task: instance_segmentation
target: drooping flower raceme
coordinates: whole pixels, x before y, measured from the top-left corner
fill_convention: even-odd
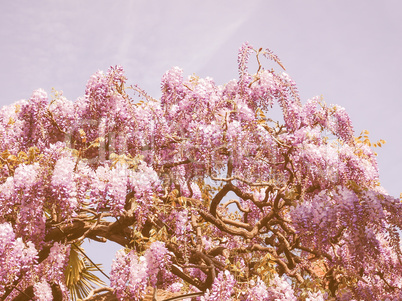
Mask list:
[[[169,263],[169,259],[167,256],[168,251],[163,242],[155,241],[157,242],[152,243],[150,247],[146,251],[144,256],[146,260],[150,285],[154,287],[157,284],[159,272],[166,269]]]
[[[8,177],[4,183],[0,184],[0,200],[1,204],[0,209],[1,216],[0,221],[13,221],[16,235],[30,240],[36,244],[38,244],[42,241],[45,234],[45,223],[43,211],[43,187],[41,186],[40,169],[39,163],[33,164],[21,164],[15,169],[13,177]]]
[[[119,164],[115,167],[111,167],[108,165],[98,167],[95,174],[95,178],[92,184],[92,194],[97,197],[97,203],[96,207],[98,210],[108,206],[111,208],[111,212],[117,216],[121,213],[124,207],[126,201],[127,187],[127,182],[128,172],[127,167]]]
[[[67,265],[69,258],[70,250],[71,246],[56,242],[51,248],[48,256],[45,260],[38,264],[37,273],[42,279],[43,281],[47,281],[49,283],[55,283],[59,286],[64,298],[68,300],[69,293],[65,283],[64,271]]]
[[[77,196],[77,192],[74,175],[74,169],[77,161],[72,158],[66,157],[61,157],[56,163],[53,173],[51,181],[51,188],[54,196],[50,199],[57,200],[56,206],[57,206],[61,216],[63,218],[69,217],[75,214],[75,210],[77,209],[78,205]]]
[[[11,224],[7,223],[2,223],[0,226],[0,267],[1,265],[0,274],[0,295],[3,295],[5,288],[15,280],[22,276],[22,275],[31,273],[36,262],[37,256],[37,251],[33,243],[28,241],[25,245],[21,238],[16,237]]]
[[[34,284],[33,288],[36,299],[34,300],[43,301],[53,301],[53,297],[51,288],[49,284],[46,280],[43,279],[43,280]]]
[[[159,272],[167,268],[169,261],[167,254],[167,250],[163,242],[156,242],[152,243],[143,256],[138,257],[134,250],[127,253],[123,250],[118,251],[112,265],[111,276],[111,286],[115,289],[116,295],[120,298],[132,298],[132,300],[141,300],[145,294],[147,286],[156,286],[158,279],[163,280],[164,276],[158,277]]]
[[[234,276],[228,271],[224,271],[219,273],[215,279],[210,290],[207,290],[204,296],[200,297],[202,301],[218,301],[231,300],[232,298],[233,289],[236,283]]]
[[[282,67],[280,60],[268,49],[255,49],[246,42],[239,50],[238,63],[239,78],[218,86],[213,79],[192,75],[185,78],[183,69],[174,67],[162,77],[161,100],[154,99],[136,85],[126,87],[126,78],[120,66],[112,67],[106,72],[96,72],[88,81],[84,95],[72,103],[57,91],[50,101],[44,90],[36,90],[30,98],[0,109],[0,265],[0,291],[10,300],[29,294],[32,299],[51,300],[49,287],[62,290],[64,300],[69,298],[63,274],[69,254],[69,245],[85,239],[116,242],[126,249],[118,252],[112,266],[111,285],[119,299],[141,300],[148,286],[169,291],[205,292],[203,300],[327,300],[401,300],[402,266],[399,231],[402,227],[402,203],[380,187],[376,156],[367,138],[354,137],[353,126],[345,109],[337,105],[327,105],[319,96],[302,103],[295,83],[288,74],[263,67],[260,58],[265,57]],[[258,71],[250,75],[247,62],[256,54]],[[275,106],[281,111],[283,119],[275,120]],[[133,91],[141,100],[128,95]]]
[[[268,300],[269,296],[266,284],[259,278],[258,278],[256,284],[253,280],[251,281],[250,282],[251,288],[249,289],[248,294],[246,298],[246,301],[264,301]]]
[[[289,282],[285,279],[276,275],[275,275],[274,279],[273,279],[268,288],[268,300],[271,301],[297,301],[297,298],[295,296],[294,291]]]
[[[117,297],[123,300],[129,298],[132,300],[140,300],[144,297],[146,288],[148,283],[147,265],[145,257],[138,257],[133,250],[126,255],[125,250],[121,250],[116,253],[116,257],[112,264],[112,267],[110,276],[111,286],[115,291]]]

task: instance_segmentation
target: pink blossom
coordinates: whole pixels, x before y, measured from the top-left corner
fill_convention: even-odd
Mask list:
[[[232,274],[228,271],[220,272],[215,279],[210,290],[207,290],[205,294],[201,298],[202,301],[217,301],[232,300],[232,295],[233,289],[236,283],[236,281]]]
[[[206,291],[201,300],[309,300],[400,300],[402,295],[402,271],[399,230],[402,226],[402,206],[400,200],[389,196],[380,185],[376,155],[369,146],[355,141],[352,123],[345,109],[336,105],[326,105],[322,99],[315,97],[302,104],[294,81],[288,74],[265,68],[261,60],[264,56],[282,66],[278,57],[268,49],[255,49],[247,42],[239,49],[238,62],[239,79],[218,86],[212,78],[183,77],[183,70],[176,67],[164,73],[161,84],[162,96],[160,100],[153,99],[137,86],[125,89],[126,77],[121,66],[112,67],[106,72],[98,71],[88,79],[84,96],[72,103],[58,92],[50,103],[44,90],[35,91],[32,96],[0,110],[0,292],[12,300],[27,288],[33,288],[36,300],[52,299],[50,285],[60,285],[65,300],[69,298],[64,276],[71,244],[78,239],[113,240],[127,249],[117,252],[111,271],[111,285],[118,299],[141,300],[148,286],[175,291],[196,290],[194,286]],[[254,75],[248,72],[248,61],[252,54],[257,54],[259,67]],[[261,265],[267,261],[273,277],[264,277]],[[277,123],[273,110],[277,105],[283,115]],[[310,269],[312,264],[325,271],[325,276]],[[131,98],[132,90],[142,99]],[[212,280],[212,268],[218,275]]]
[[[269,300],[269,296],[268,292],[267,287],[263,281],[259,278],[258,278],[256,284],[253,279],[252,281],[251,279],[250,284],[251,288],[250,288],[246,298],[246,301],[264,301]]]
[[[157,284],[158,276],[159,272],[165,270],[170,263],[169,259],[167,255],[168,251],[163,242],[156,241],[152,243],[150,247],[146,251],[144,255],[147,263],[148,274],[150,281],[150,286],[154,286]]]
[[[72,158],[68,157],[61,157],[56,163],[53,173],[51,181],[51,188],[54,194],[54,199],[57,200],[56,206],[59,207],[60,212],[63,217],[74,215],[74,212],[78,206],[77,196],[77,192],[74,175],[74,170],[76,165],[76,161]]]
[[[37,258],[37,251],[31,241],[24,243],[20,237],[16,238],[15,234],[10,223],[2,223],[0,226],[0,264],[1,268],[0,277],[0,294],[3,294],[6,286],[12,284],[13,280],[18,278],[27,273],[33,268]]]
[[[117,297],[123,299],[130,298],[133,300],[141,300],[145,294],[148,281],[147,264],[145,257],[138,257],[133,250],[127,254],[122,249],[116,253],[116,259],[113,261],[110,276],[111,286],[115,291]],[[128,286],[128,293],[126,289]]]
[[[33,287],[34,292],[36,300],[43,301],[52,301],[53,299],[52,291],[50,286],[48,282],[46,280],[42,279],[42,281],[38,282],[35,283]]]
[[[296,299],[293,288],[291,286],[288,281],[282,277],[275,275],[274,278],[267,289],[268,289],[268,294],[269,296],[267,300],[272,301],[297,301],[297,297]]]

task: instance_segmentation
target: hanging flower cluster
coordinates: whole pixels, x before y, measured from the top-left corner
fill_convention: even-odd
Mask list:
[[[279,58],[268,49],[255,49],[246,42],[240,48],[238,58],[239,78],[219,86],[209,77],[187,76],[176,66],[162,76],[160,100],[153,99],[136,85],[128,86],[122,66],[111,67],[107,72],[98,71],[88,80],[84,95],[72,103],[58,91],[49,96],[42,90],[34,91],[31,97],[0,109],[0,275],[0,294],[5,301],[28,296],[35,300],[70,299],[65,277],[69,272],[70,248],[88,239],[102,243],[111,241],[122,246],[112,265],[110,287],[104,289],[121,300],[141,300],[149,287],[205,300],[400,300],[402,290],[402,272],[400,242],[400,230],[402,226],[402,206],[400,200],[388,195],[380,185],[376,155],[372,148],[385,142],[371,144],[366,131],[357,138],[346,110],[338,105],[328,105],[318,96],[304,102],[300,99],[296,84],[285,71]],[[254,56],[258,65],[256,73],[250,73],[248,63]],[[264,68],[263,58],[274,61],[274,68]],[[282,114],[282,120],[273,120],[275,105]]]

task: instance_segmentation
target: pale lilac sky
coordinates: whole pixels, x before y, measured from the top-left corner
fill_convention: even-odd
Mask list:
[[[398,196],[402,189],[401,173],[402,169],[402,119],[402,2],[398,0],[344,0],[330,1],[318,0],[290,1],[270,0],[228,1],[214,0],[192,1],[132,1],[78,0],[20,1],[3,1],[0,5],[0,105],[6,105],[23,98],[28,98],[34,89],[43,88],[50,94],[52,88],[63,90],[66,97],[73,100],[84,93],[86,83],[90,75],[100,69],[106,71],[109,66],[119,64],[124,67],[130,83],[138,84],[154,97],[159,97],[160,79],[164,72],[174,66],[182,67],[187,75],[194,73],[202,77],[211,76],[219,85],[237,77],[237,50],[243,42],[248,41],[256,47],[268,47],[280,57],[288,72],[298,85],[303,101],[316,95],[322,95],[327,103],[336,103],[346,108],[352,119],[357,135],[364,129],[369,130],[371,140],[385,139],[387,143],[378,151],[381,182],[391,195]]]

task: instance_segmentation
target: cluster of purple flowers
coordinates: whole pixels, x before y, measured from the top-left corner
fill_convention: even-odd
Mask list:
[[[197,288],[207,291],[201,300],[228,300],[240,296],[245,300],[326,300],[331,292],[338,300],[400,298],[402,269],[398,230],[402,225],[402,204],[381,189],[375,154],[369,146],[355,140],[350,119],[344,108],[326,104],[317,96],[302,104],[294,81],[287,74],[263,69],[258,58],[261,54],[282,66],[278,58],[268,49],[254,49],[246,42],[239,51],[239,79],[218,87],[211,78],[184,77],[181,68],[172,68],[162,78],[162,96],[160,101],[152,99],[137,87],[130,86],[147,101],[133,101],[123,89],[127,79],[121,66],[112,67],[105,73],[99,71],[89,79],[84,96],[73,103],[57,92],[51,101],[43,90],[36,90],[30,98],[0,109],[0,294],[5,293],[12,299],[21,290],[32,288],[37,300],[51,300],[51,286],[58,284],[67,300],[68,294],[63,274],[69,255],[69,244],[86,236],[102,240],[110,237],[109,222],[101,218],[105,216],[125,228],[115,233],[122,245],[129,241],[132,249],[119,251],[112,265],[111,285],[119,299],[141,300],[148,286],[166,288],[175,291]],[[316,276],[307,266],[316,259],[327,273],[319,289],[301,288],[297,284]],[[267,117],[276,102],[283,113],[283,122],[276,122]],[[89,230],[66,235],[60,229],[78,228],[90,220],[93,224]],[[255,53],[259,66],[256,74],[248,74],[248,59]],[[273,267],[266,278],[256,266],[263,263]],[[341,289],[331,291],[327,281],[341,283]],[[107,228],[105,238],[102,231],[91,233],[96,226]],[[249,279],[247,285],[236,280],[235,275]],[[42,258],[37,254],[49,254]]]
[[[141,300],[144,296],[146,292],[146,288],[149,286],[156,287],[159,272],[166,270],[170,262],[168,255],[168,251],[163,243],[157,241],[152,243],[143,256],[138,257],[134,250],[127,253],[123,250],[118,251],[112,265],[111,276],[111,287],[115,289],[117,297],[122,299],[131,298],[131,300]]]

